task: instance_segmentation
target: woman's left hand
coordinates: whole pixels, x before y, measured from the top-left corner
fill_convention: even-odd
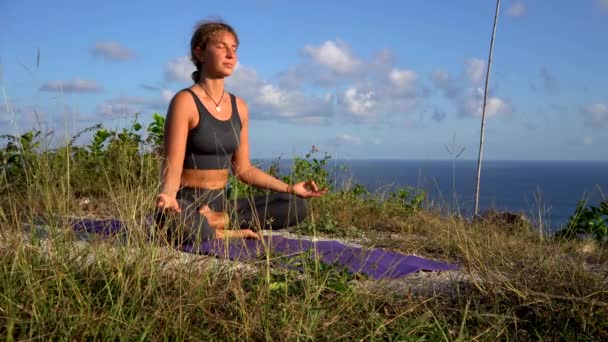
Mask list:
[[[308,181],[300,182],[293,185],[292,189],[292,193],[303,198],[318,197],[322,196],[328,192],[328,189],[319,189],[317,185],[312,179]]]

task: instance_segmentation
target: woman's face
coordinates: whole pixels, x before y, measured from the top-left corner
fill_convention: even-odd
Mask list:
[[[226,77],[231,75],[237,63],[237,44],[233,35],[226,31],[219,31],[212,36],[207,43],[204,51],[199,48],[199,59],[203,64],[203,73],[215,77]]]

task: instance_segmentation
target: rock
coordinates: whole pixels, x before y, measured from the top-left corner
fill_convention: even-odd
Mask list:
[[[472,222],[485,225],[491,225],[498,226],[505,229],[509,231],[528,231],[530,228],[530,222],[528,218],[522,213],[515,213],[507,211],[497,211],[493,209],[489,209],[482,214],[475,217]]]

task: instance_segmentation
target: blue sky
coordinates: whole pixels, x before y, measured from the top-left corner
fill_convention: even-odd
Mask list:
[[[48,1],[4,0],[0,1],[0,134],[14,134],[35,127],[54,130],[56,142],[98,122],[108,127],[126,127],[137,112],[146,124],[154,112],[165,115],[168,102],[175,92],[190,85],[189,41],[196,22],[217,16],[232,25],[240,35],[239,67],[227,81],[227,90],[243,98],[250,106],[252,159],[300,156],[314,144],[335,158],[450,159],[446,146],[465,150],[460,159],[477,159],[483,86],[496,1],[289,1],[267,0],[233,1]],[[608,80],[608,0],[554,1],[528,0],[502,0],[490,81],[484,154],[486,159],[547,160],[608,160],[604,146],[608,146]]]

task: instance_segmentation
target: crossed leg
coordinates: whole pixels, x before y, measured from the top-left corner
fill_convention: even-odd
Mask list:
[[[226,229],[230,223],[229,221],[230,219],[228,214],[224,212],[220,212],[212,211],[208,204],[199,209],[199,213],[205,217],[211,227],[211,228],[215,229],[215,239],[232,238],[236,238],[238,237],[243,238],[260,239],[260,235],[250,229],[230,230]]]
[[[194,198],[187,196],[178,199],[182,212],[178,214],[174,223],[169,225],[169,234],[175,236],[180,243],[229,238],[243,238],[260,239],[260,235],[256,231],[263,229],[282,229],[300,222],[308,215],[307,204],[305,200],[296,196],[279,193],[270,193],[272,194],[257,196],[253,199],[245,198],[240,198],[232,203],[228,204],[228,213],[223,210],[225,206],[217,203],[210,205],[206,204],[199,207]],[[231,215],[233,215],[234,223],[242,229],[234,230],[228,229],[231,222]],[[161,213],[160,218],[161,224],[165,215]]]

